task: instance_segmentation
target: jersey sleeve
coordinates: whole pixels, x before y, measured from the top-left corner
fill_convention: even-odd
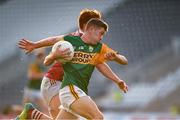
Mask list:
[[[111,52],[117,53],[115,52],[118,52],[109,47],[105,44],[102,44],[102,46],[99,57],[98,62],[99,63],[107,62],[107,60],[105,58],[105,54]]]

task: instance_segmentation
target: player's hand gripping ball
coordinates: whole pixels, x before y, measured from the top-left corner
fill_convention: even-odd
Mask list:
[[[52,48],[52,52],[56,52],[57,49],[59,49],[59,51],[63,51],[62,52],[67,49],[69,50],[67,51],[66,52],[66,53],[68,57],[63,58],[63,57],[60,56],[57,60],[58,61],[60,61],[62,63],[68,62],[68,61],[72,60],[74,53],[74,49],[71,43],[67,41],[60,41],[56,43],[55,43]]]

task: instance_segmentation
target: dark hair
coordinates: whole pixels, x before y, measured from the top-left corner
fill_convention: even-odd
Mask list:
[[[108,24],[104,21],[100,19],[95,18],[91,18],[93,19],[90,19],[86,25],[86,29],[87,29],[91,26],[102,27],[106,30],[104,31],[108,31]]]
[[[81,10],[79,17],[79,26],[81,30],[83,29],[83,25],[86,24],[87,24],[88,21],[93,18],[97,18],[101,19],[101,13],[98,11],[94,9],[85,9]]]

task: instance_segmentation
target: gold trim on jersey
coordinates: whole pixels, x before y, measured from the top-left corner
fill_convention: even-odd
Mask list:
[[[75,91],[74,86],[70,84],[69,86],[71,94],[73,95],[76,100],[80,98],[79,97],[77,93]]]

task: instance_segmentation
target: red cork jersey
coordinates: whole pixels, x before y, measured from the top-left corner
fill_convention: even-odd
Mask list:
[[[59,62],[57,62],[47,71],[48,72],[44,75],[50,79],[55,80],[62,81],[64,73],[62,66],[63,65]]]

